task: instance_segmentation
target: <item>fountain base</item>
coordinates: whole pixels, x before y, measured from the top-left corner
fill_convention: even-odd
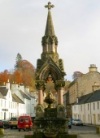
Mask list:
[[[41,109],[40,111],[40,107],[41,108],[43,107],[39,105],[39,109],[40,113],[39,117],[38,115],[34,121],[35,125],[33,133],[33,135],[25,136],[25,138],[77,138],[77,135],[73,134],[68,134],[68,126],[67,128],[68,124],[67,126],[68,121],[65,116],[64,113],[64,107],[63,105],[59,105],[55,108],[49,108],[49,105],[48,107],[44,109],[44,114]],[[42,113],[42,116],[40,116],[41,115]]]
[[[43,133],[39,132],[41,133],[36,133],[33,135],[25,135],[25,137],[23,138],[77,138],[77,135],[75,134],[68,134],[60,133],[55,137],[46,137]]]

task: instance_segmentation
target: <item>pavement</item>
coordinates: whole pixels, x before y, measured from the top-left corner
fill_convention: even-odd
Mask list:
[[[0,138],[24,138],[24,135],[32,135],[33,133],[33,131],[24,131],[26,132],[22,131],[19,133],[17,132],[19,131],[13,131],[5,130],[5,136],[1,137],[0,135]],[[73,133],[71,130],[67,133],[72,134],[77,134],[77,138],[100,138],[100,134],[97,134],[96,131],[87,131],[83,132],[77,131],[78,132],[73,131]]]
[[[78,133],[77,138],[100,138],[100,135],[94,134],[79,134]],[[23,134],[22,136],[20,135],[21,136],[16,135],[18,136],[10,135],[6,136],[8,135],[1,137],[0,138],[24,138]]]
[[[77,138],[100,138],[100,134],[78,134]]]
[[[1,136],[0,134],[0,138],[24,138],[25,135],[32,135],[33,133],[33,131],[23,131],[19,132],[18,130],[12,130],[14,131],[10,130],[9,132],[9,129],[5,129],[4,133],[5,131],[4,136]]]
[[[77,138],[100,138],[100,135],[96,134],[79,134],[78,133]],[[24,138],[23,134],[22,136],[20,135],[15,136],[13,135],[9,135],[7,136],[8,135],[1,137],[0,138]]]
[[[69,132],[67,133],[72,134],[77,134],[77,138],[100,138],[100,133],[98,134],[97,135],[96,130],[92,131],[94,130],[90,131],[91,130],[81,131],[80,130],[78,131],[79,130],[75,131],[69,130]]]

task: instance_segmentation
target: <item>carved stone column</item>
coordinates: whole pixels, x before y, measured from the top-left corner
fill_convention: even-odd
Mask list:
[[[38,104],[41,104],[42,106],[43,102],[43,92],[45,88],[44,81],[36,81],[36,87],[38,91]]]
[[[43,92],[41,88],[40,89],[38,92],[38,104],[43,104]]]
[[[58,104],[63,104],[63,87],[59,87],[61,88],[58,90]]]
[[[65,81],[61,80],[57,80],[55,84],[55,87],[58,93],[58,104],[61,104],[59,105],[63,104],[63,92],[65,84]]]

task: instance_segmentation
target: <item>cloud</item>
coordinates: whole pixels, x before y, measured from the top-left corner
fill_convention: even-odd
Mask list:
[[[84,73],[88,72],[88,68],[91,64],[95,64],[100,67],[99,59],[100,59],[99,53],[100,49],[100,39],[99,41],[100,33],[100,0],[74,0],[68,1],[70,0],[50,0],[56,6],[52,10],[52,16],[56,35],[58,38],[59,43],[58,44],[58,49],[59,57],[63,59],[64,63],[65,70],[69,80],[74,71],[78,70]],[[43,34],[44,36],[47,15],[47,11],[44,7],[49,1],[31,0],[1,0],[0,3],[0,71],[13,68],[15,63],[15,59],[18,52],[21,54],[23,58],[31,62],[35,67],[36,65],[37,59],[41,57],[42,50],[41,41]]]

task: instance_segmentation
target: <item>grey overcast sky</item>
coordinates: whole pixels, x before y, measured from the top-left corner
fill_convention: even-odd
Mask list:
[[[51,0],[50,2],[56,6],[51,10],[55,32],[59,42],[58,45],[58,50],[59,56],[64,62],[64,68],[67,75],[66,78],[68,80],[72,80],[72,75],[74,71],[80,71],[83,73],[88,73],[88,68],[90,64],[94,64],[98,67],[98,71],[100,71],[100,0]],[[42,49],[41,40],[44,35],[46,23],[47,15],[47,9],[43,7],[49,2],[46,0],[0,0],[0,72],[6,69],[10,70],[14,68],[17,53],[21,54],[23,59],[27,60],[31,63],[36,67],[37,59],[41,57]]]

